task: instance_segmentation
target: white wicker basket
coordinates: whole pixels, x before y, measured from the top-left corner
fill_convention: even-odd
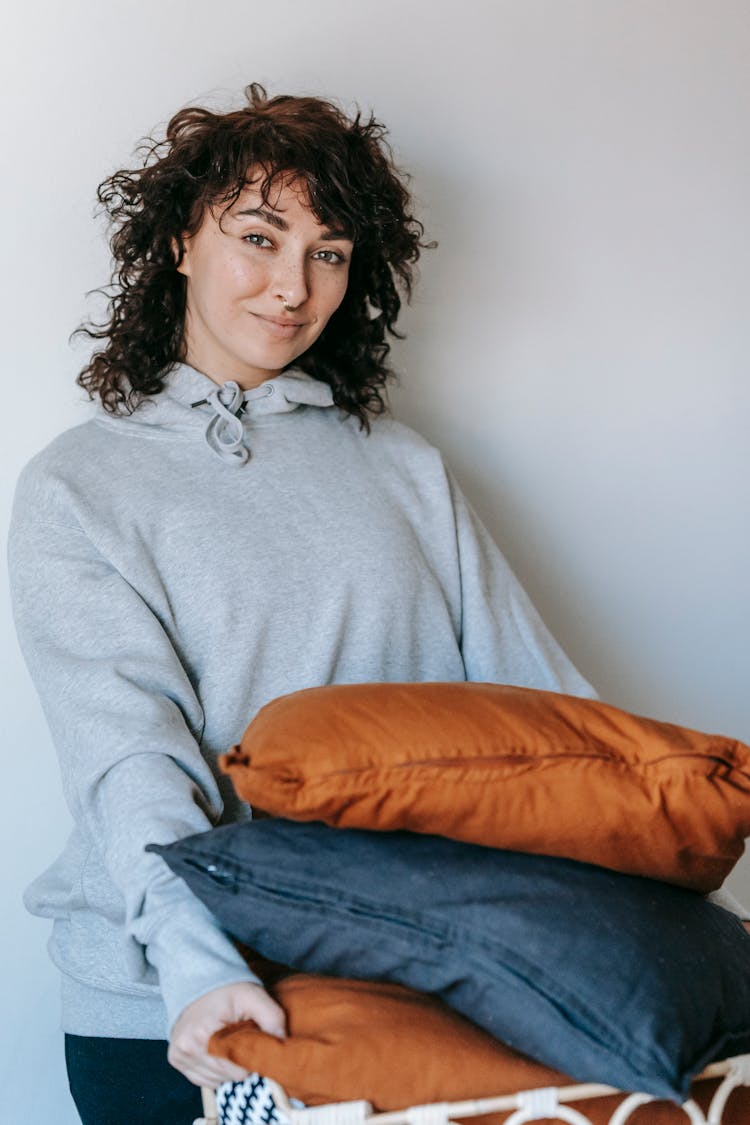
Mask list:
[[[392,1112],[375,1112],[367,1101],[345,1102],[305,1108],[292,1104],[286,1093],[276,1082],[266,1078],[261,1080],[265,1099],[262,1110],[256,1117],[238,1109],[243,1084],[226,1084],[239,1094],[231,1097],[224,1086],[219,1092],[203,1089],[204,1116],[196,1120],[195,1125],[298,1125],[441,1125],[450,1125],[457,1120],[497,1112],[512,1112],[503,1125],[525,1125],[530,1122],[554,1119],[574,1125],[593,1125],[584,1112],[587,1099],[623,1094],[609,1121],[609,1125],[624,1125],[637,1108],[655,1099],[646,1094],[621,1092],[609,1086],[589,1084],[526,1090],[514,1094],[468,1101],[415,1106]],[[685,1119],[695,1125],[721,1125],[725,1106],[732,1091],[739,1086],[750,1086],[750,1055],[742,1055],[712,1064],[699,1075],[698,1079],[723,1078],[712,1098],[707,1114],[691,1098],[681,1106]],[[256,1090],[259,1084],[255,1075]]]

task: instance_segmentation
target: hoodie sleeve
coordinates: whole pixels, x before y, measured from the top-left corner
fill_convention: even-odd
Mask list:
[[[14,612],[22,651],[39,694],[60,760],[65,795],[73,816],[100,850],[109,876],[124,900],[128,963],[134,980],[144,977],[147,959],[157,969],[170,1027],[186,1005],[212,989],[234,982],[258,980],[203,906],[157,856],[143,851],[149,842],[165,843],[211,828],[222,811],[218,787],[197,743],[203,721],[200,703],[163,628],[137,593],[98,552],[78,526],[41,521],[21,481],[8,546]]]
[[[461,647],[467,680],[506,683],[596,699],[595,691],[574,667],[546,627],[500,551],[449,473],[449,479],[456,530],[461,590]]]

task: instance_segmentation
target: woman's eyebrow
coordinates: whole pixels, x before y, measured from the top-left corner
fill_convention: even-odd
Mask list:
[[[277,213],[266,208],[248,208],[234,212],[238,216],[256,216],[280,230],[285,231],[289,229],[288,225],[284,219]]]
[[[274,227],[282,231],[289,231],[289,225],[278,213],[266,208],[261,207],[257,208],[246,208],[233,213],[237,216],[247,216],[258,217]],[[342,229],[324,229],[319,237],[323,240],[347,240],[351,237]]]

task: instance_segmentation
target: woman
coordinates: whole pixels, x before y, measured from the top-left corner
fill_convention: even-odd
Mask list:
[[[433,449],[412,431],[383,416],[388,352],[404,291],[408,296],[423,234],[376,120],[347,117],[320,98],[276,97],[252,85],[246,107],[223,115],[192,107],[173,116],[163,143],[150,146],[142,168],[113,174],[98,191],[114,225],[115,283],[106,325],[86,331],[103,342],[78,380],[101,407],[94,419],[63,434],[31,462],[18,485],[10,548],[17,630],[57,745],[75,829],[61,858],[28,889],[28,908],[54,920],[50,951],[61,972],[69,1081],[85,1125],[130,1121],[183,1122],[199,1110],[196,1087],[243,1076],[237,1066],[206,1054],[209,1035],[226,1022],[249,1018],[271,1034],[284,1035],[284,1018],[226,936],[145,844],[170,841],[246,814],[214,764],[262,704],[285,692],[338,681],[494,680],[585,695],[592,692],[550,636]]]

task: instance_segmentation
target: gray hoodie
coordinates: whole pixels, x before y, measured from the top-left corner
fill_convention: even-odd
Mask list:
[[[262,704],[281,694],[318,684],[373,681],[495,681],[588,695],[593,693],[548,633],[497,549],[447,474],[438,452],[408,428],[392,420],[375,419],[370,436],[332,406],[328,387],[292,370],[244,394],[232,383],[221,388],[185,364],[170,374],[166,389],[125,419],[103,414],[63,434],[28,464],[18,485],[10,542],[12,587],[19,638],[54,738],[75,827],[64,853],[26,892],[29,910],[54,919],[50,953],[63,974],[63,1027],[76,1034],[162,1038],[185,1005],[214,987],[254,978],[228,939],[160,858],[143,850],[148,842],[164,843],[249,814],[216,768],[216,755],[230,747]]]

